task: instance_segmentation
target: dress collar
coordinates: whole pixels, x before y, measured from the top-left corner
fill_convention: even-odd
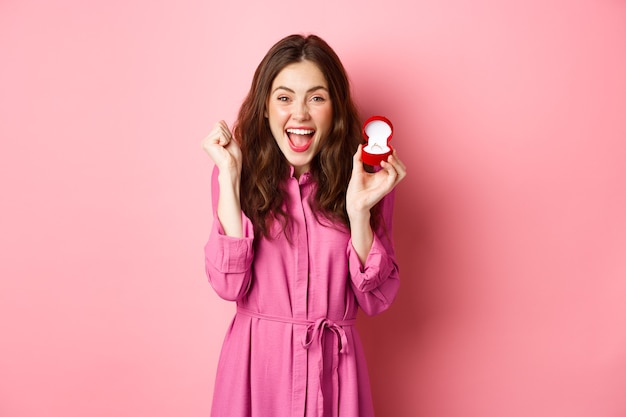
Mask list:
[[[311,175],[309,171],[307,171],[301,174],[299,179],[297,179],[299,184],[301,185],[309,183],[311,179]],[[290,171],[290,178],[292,178],[296,179],[295,174],[295,167],[291,165],[289,165]]]

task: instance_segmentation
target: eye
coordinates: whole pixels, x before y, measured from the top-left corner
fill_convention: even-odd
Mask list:
[[[318,102],[322,102],[326,101],[326,98],[321,96],[313,96],[311,99],[311,101]]]
[[[278,95],[277,100],[281,102],[285,102],[289,101],[289,97],[287,96],[279,96]]]

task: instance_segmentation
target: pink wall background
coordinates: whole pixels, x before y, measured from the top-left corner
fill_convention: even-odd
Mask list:
[[[384,315],[359,321],[370,364],[376,407],[381,417],[622,417],[626,415],[626,106],[626,3],[617,0],[437,1],[337,1],[303,2],[111,1],[106,2],[7,0],[0,2],[0,417],[205,416],[209,413],[214,374],[223,335],[235,308],[215,296],[204,277],[202,250],[211,223],[208,190],[211,166],[199,143],[218,118],[232,123],[259,59],[276,40],[291,32],[315,32],[326,38],[343,58],[364,116],[381,112],[395,123],[394,143],[410,170],[398,191],[395,238],[404,282],[396,305]]]

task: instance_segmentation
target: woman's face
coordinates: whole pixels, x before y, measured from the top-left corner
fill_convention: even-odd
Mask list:
[[[281,151],[289,162],[294,168],[296,177],[309,170],[312,159],[319,152],[321,143],[330,130],[332,122],[332,105],[326,79],[315,63],[305,60],[287,66],[277,75],[273,82],[267,104],[266,116],[269,120],[270,129]]]

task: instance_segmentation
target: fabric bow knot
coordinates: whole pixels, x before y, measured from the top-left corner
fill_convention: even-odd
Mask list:
[[[307,330],[302,343],[305,349],[308,349],[315,340],[317,340],[321,347],[324,336],[324,330],[327,329],[333,332],[337,336],[338,344],[338,350],[340,353],[347,352],[348,346],[348,340],[344,329],[339,325],[325,318],[321,318],[307,326]]]

